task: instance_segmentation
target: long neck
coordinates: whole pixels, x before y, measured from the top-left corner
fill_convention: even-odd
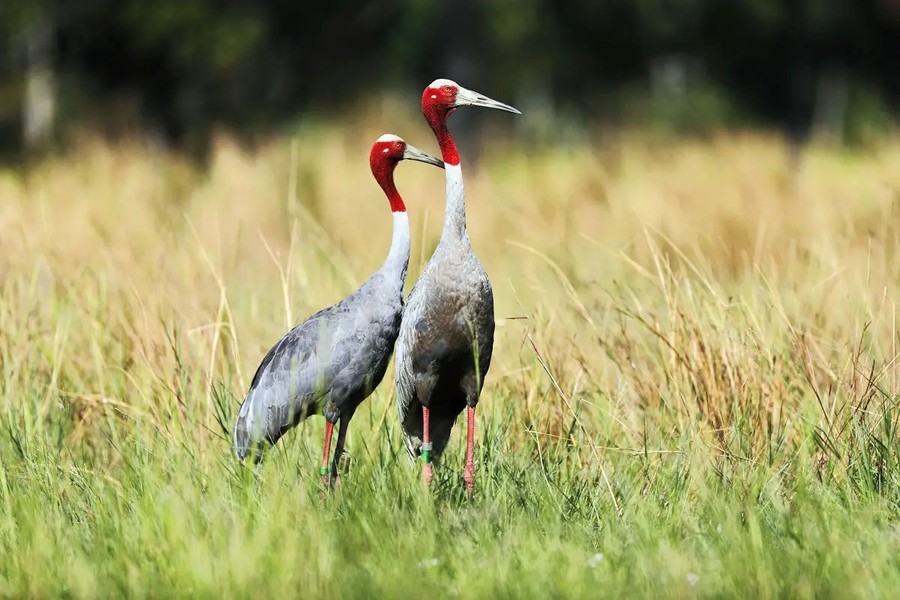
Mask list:
[[[446,190],[445,219],[442,234],[442,239],[463,239],[467,238],[464,183],[460,164],[452,165],[448,163],[445,166]]]
[[[445,220],[441,239],[467,239],[465,207],[465,195],[459,154],[455,142],[447,129],[446,122],[447,115],[433,115],[426,115],[440,147],[445,166],[446,191]]]
[[[391,245],[388,255],[382,267],[382,270],[394,274],[398,277],[401,290],[405,280],[406,274],[410,256],[410,228],[407,214],[405,210],[393,212],[393,229]]]
[[[401,289],[404,283],[410,255],[410,230],[405,205],[394,183],[393,172],[399,160],[383,160],[379,153],[373,152],[370,162],[373,175],[389,201],[393,217],[393,229],[391,247],[380,271],[397,278]]]

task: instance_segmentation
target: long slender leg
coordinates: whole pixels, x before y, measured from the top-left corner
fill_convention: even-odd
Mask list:
[[[475,408],[471,406],[467,406],[467,433],[466,456],[464,478],[468,496],[471,498],[474,492],[475,478],[474,451],[475,421]]]
[[[431,484],[433,480],[433,470],[431,453],[432,449],[432,445],[430,439],[430,412],[429,408],[423,406],[422,410],[423,420],[423,436],[421,448],[421,452],[424,463],[424,475],[426,483]]]
[[[326,421],[324,446],[322,464],[320,470],[320,474],[323,485],[328,486],[329,482],[328,476],[329,474],[328,464],[330,455],[331,442],[334,424],[330,421]]]
[[[342,416],[339,423],[339,428],[331,471],[331,483],[333,484],[337,482],[338,476],[338,468],[339,462],[344,450],[344,446],[350,417]]]

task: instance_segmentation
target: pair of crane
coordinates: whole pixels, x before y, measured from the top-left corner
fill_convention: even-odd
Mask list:
[[[443,160],[428,155],[394,135],[386,134],[377,140],[370,151],[370,168],[388,200],[393,214],[392,243],[382,267],[350,296],[318,312],[288,332],[269,350],[258,368],[239,411],[234,431],[235,454],[242,461],[250,455],[258,463],[267,447],[311,414],[323,413],[326,420],[321,476],[326,486],[334,484],[350,421],[359,405],[382,381],[395,345],[396,395],[397,408],[407,450],[412,458],[422,457],[425,480],[430,484],[433,478],[432,465],[440,460],[459,413],[467,411],[467,439],[464,478],[468,495],[473,494],[475,479],[474,450],[475,410],[491,360],[494,334],[494,309],[491,282],[472,248],[466,228],[464,187],[459,154],[446,120],[460,106],[480,106],[521,114],[515,108],[471,91],[448,79],[437,79],[424,90],[421,103],[423,113],[438,142]],[[410,254],[410,231],[405,205],[394,184],[393,171],[404,158],[445,168],[446,180],[445,220],[440,241],[404,304],[403,291]],[[334,424],[339,425],[334,454],[329,464]]]

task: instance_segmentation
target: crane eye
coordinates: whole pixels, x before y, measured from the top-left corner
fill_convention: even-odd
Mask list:
[[[402,142],[398,141],[395,141],[394,144],[395,148],[399,149],[402,148]]]
[[[446,92],[452,92],[453,89],[452,86],[448,85],[444,85],[442,89]]]

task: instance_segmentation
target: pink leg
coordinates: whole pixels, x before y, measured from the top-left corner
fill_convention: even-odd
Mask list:
[[[333,423],[326,420],[325,437],[322,466],[320,469],[320,473],[323,485],[328,486],[329,484],[329,459],[332,435],[333,431]]]
[[[467,433],[466,458],[464,478],[468,496],[470,497],[474,494],[475,476],[474,453],[475,419],[475,408],[470,406],[467,409]]]
[[[433,480],[433,473],[431,459],[431,454],[432,446],[430,440],[430,412],[428,408],[423,406],[422,410],[423,416],[423,437],[421,451],[424,463],[424,475],[426,483],[431,484]]]

